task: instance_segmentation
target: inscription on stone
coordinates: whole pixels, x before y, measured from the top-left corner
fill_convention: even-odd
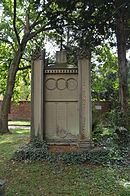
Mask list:
[[[82,83],[82,135],[81,133],[82,139],[85,137],[85,124],[86,120],[85,117],[86,113],[85,115],[86,107],[86,84],[83,80]]]

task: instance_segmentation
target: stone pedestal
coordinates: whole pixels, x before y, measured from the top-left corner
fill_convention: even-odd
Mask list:
[[[92,119],[91,103],[90,82],[90,65],[89,56],[85,50],[81,50],[78,57],[78,61],[79,79],[79,123],[80,141],[80,147],[83,148],[88,148],[88,144],[89,144],[91,140],[92,122],[91,123]]]
[[[62,51],[57,51],[56,54],[56,62],[57,66],[59,63],[60,65],[63,64],[67,64],[67,61],[66,50],[60,50]]]

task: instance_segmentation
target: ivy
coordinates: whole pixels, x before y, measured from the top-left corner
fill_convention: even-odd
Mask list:
[[[117,144],[113,146],[113,140],[108,140],[104,143],[100,144],[100,148],[84,151],[76,152],[78,151],[73,151],[56,154],[58,153],[54,153],[50,152],[49,153],[48,146],[45,141],[40,140],[38,137],[34,137],[32,141],[26,145],[18,149],[15,153],[12,160],[21,161],[27,160],[32,161],[37,161],[60,162],[67,164],[81,164],[85,163],[94,164],[117,164],[115,165],[125,164],[128,157],[127,155],[128,149],[126,148],[119,149]]]

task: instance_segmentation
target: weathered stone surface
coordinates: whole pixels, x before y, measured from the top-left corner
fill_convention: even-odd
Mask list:
[[[78,139],[79,135],[78,126],[79,128],[78,121],[78,73],[72,71],[71,73],[62,73],[62,71],[59,73],[57,68],[57,72],[53,72],[51,71],[45,74],[45,93],[44,102],[45,108],[44,112],[45,120],[45,136],[48,141],[52,140],[56,141],[61,140],[65,142]]]
[[[86,141],[87,142],[91,140],[92,123],[92,119],[91,102],[90,84],[90,67],[89,60],[85,57],[78,59],[79,77],[79,123],[80,139],[82,143],[84,141],[87,145]]]
[[[5,190],[6,180],[0,180],[0,196],[4,196],[5,194]]]
[[[32,73],[32,131],[33,135],[38,135],[46,140],[50,143],[61,144],[70,144],[75,143],[80,144],[84,148],[88,146],[88,143],[91,139],[91,111],[90,88],[90,70],[88,56],[83,53],[80,56],[78,64],[78,68],[68,68],[67,66],[63,67],[62,65],[67,63],[66,53],[64,50],[57,53],[57,59],[56,66],[45,67],[42,60],[40,58],[33,60]]]
[[[42,52],[41,49],[39,46],[36,46],[36,48],[32,53],[32,60],[34,61],[35,60],[39,60],[37,59],[42,60],[43,60],[44,52],[46,51],[43,50]]]
[[[57,51],[56,54],[56,64],[61,64],[59,65],[63,64],[67,64],[67,61],[66,50],[60,50],[62,51]]]
[[[85,48],[81,48],[83,49],[79,49],[77,52],[78,59],[84,59],[82,58],[89,59],[90,59],[90,51]]]

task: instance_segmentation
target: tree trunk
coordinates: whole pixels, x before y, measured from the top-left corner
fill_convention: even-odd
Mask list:
[[[118,15],[117,22],[117,27],[116,32],[117,42],[118,58],[119,76],[119,101],[121,106],[121,110],[125,117],[127,117],[128,109],[128,70],[126,58],[126,44],[125,27],[124,11],[125,10],[121,9]]]
[[[18,70],[19,64],[22,57],[22,52],[20,47],[16,53],[13,60],[12,64],[10,66],[8,73],[7,84],[5,93],[4,98],[2,102],[1,110],[0,115],[0,134],[6,133],[9,132],[8,127],[8,114],[10,110],[10,105],[14,87],[16,74]]]

